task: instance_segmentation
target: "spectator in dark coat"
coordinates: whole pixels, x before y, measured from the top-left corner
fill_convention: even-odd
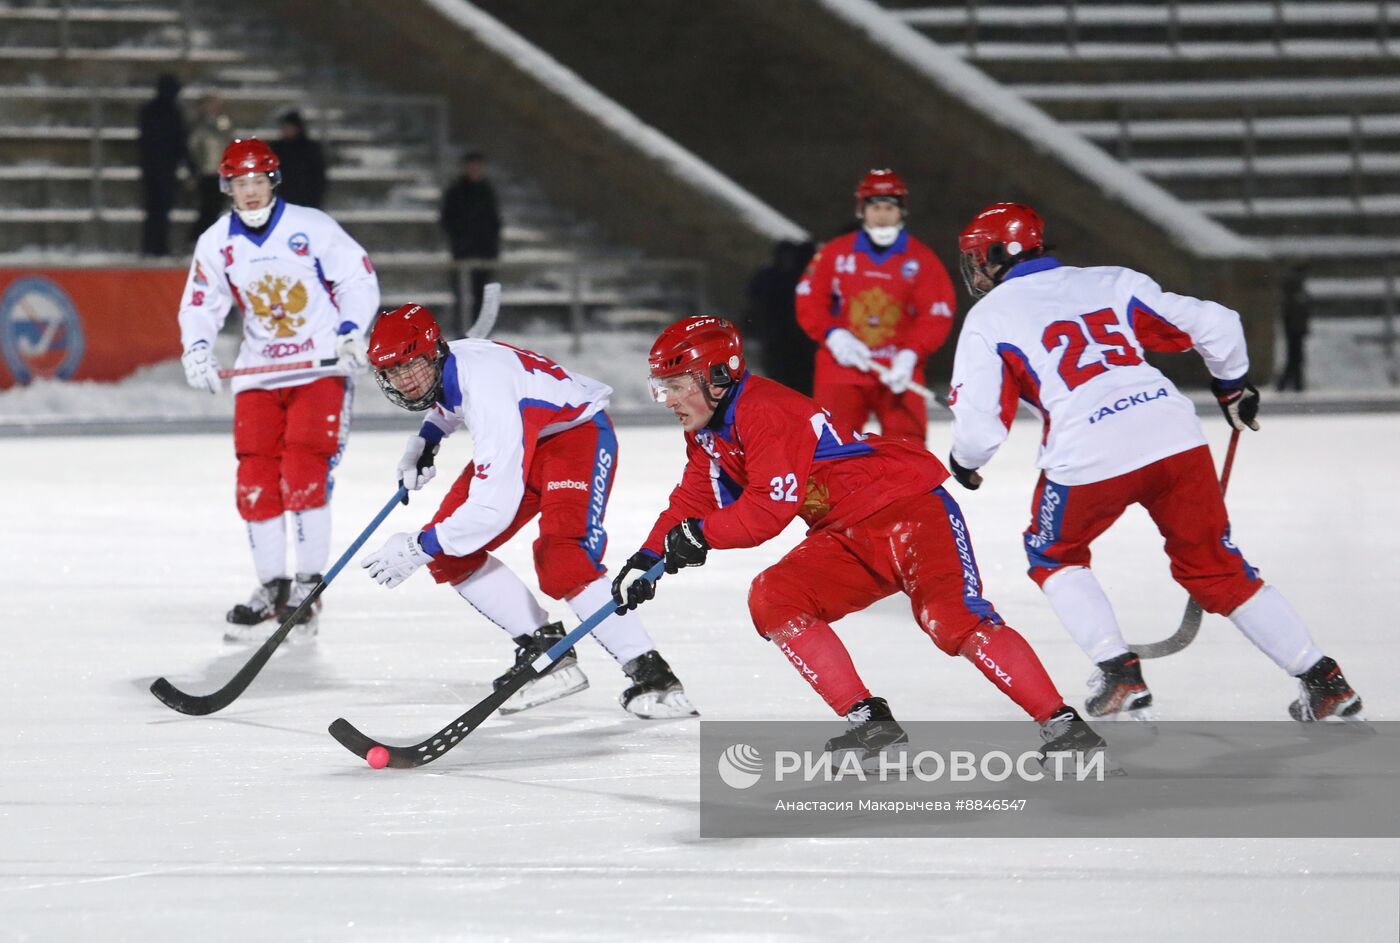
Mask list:
[[[495,188],[487,176],[487,162],[484,154],[475,151],[465,154],[462,160],[460,175],[444,192],[439,221],[447,236],[451,253],[455,260],[494,260],[499,258],[502,223]],[[472,273],[471,283],[473,315],[480,310],[483,289],[495,276],[494,270],[478,269]],[[457,325],[460,335],[470,319],[466,316],[459,279],[453,278],[453,288],[458,310]]]
[[[1304,388],[1304,377],[1305,339],[1309,331],[1309,301],[1306,288],[1306,267],[1300,264],[1290,269],[1283,286],[1282,322],[1286,344],[1286,362],[1277,382],[1277,391],[1283,391],[1289,388],[1301,392]]]
[[[277,192],[286,202],[321,209],[324,203],[327,187],[327,178],[324,152],[321,144],[307,137],[303,119],[298,111],[289,111],[280,117],[280,138],[270,143],[273,150],[279,158],[282,180]]]
[[[748,285],[748,317],[747,334],[760,340],[762,366],[768,377],[809,395],[812,388],[815,345],[796,322],[795,289],[815,251],[814,243],[783,240],[775,245],[772,261],[755,272]]]
[[[142,231],[142,254],[149,256],[170,256],[170,229],[169,214],[174,204],[177,170],[182,163],[195,172],[188,149],[185,123],[177,101],[181,84],[173,74],[161,74],[156,81],[156,96],[141,107],[138,124],[138,149],[145,216]]]
[[[233,136],[231,120],[224,110],[222,98],[216,93],[209,92],[201,99],[199,113],[190,130],[188,139],[192,162],[196,170],[197,217],[191,233],[192,243],[228,209],[228,198],[221,192],[219,169],[223,153]]]

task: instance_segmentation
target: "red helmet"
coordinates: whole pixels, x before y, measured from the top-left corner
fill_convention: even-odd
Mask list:
[[[683,319],[664,329],[652,346],[649,357],[650,378],[662,379],[693,373],[714,386],[726,386],[739,380],[746,370],[740,333],[733,323],[719,317],[703,316]]]
[[[220,184],[223,192],[229,192],[232,178],[252,174],[262,173],[268,175],[274,187],[281,182],[280,160],[268,144],[257,138],[247,138],[233,140],[225,150],[219,166]]]
[[[858,184],[855,191],[858,206],[867,200],[882,197],[895,198],[902,204],[908,196],[908,189],[903,180],[891,169],[871,169]]]
[[[1010,264],[1025,258],[1040,255],[1044,250],[1044,224],[1038,213],[1027,205],[1015,203],[996,203],[985,208],[977,214],[959,236],[962,275],[969,290],[975,297],[985,294],[991,287],[974,287],[974,281],[980,273],[994,286]]]
[[[441,391],[444,345],[440,328],[432,312],[422,305],[406,304],[379,317],[371,330],[368,348],[368,359],[380,388],[390,400],[405,408],[417,411],[428,409],[438,398]],[[406,378],[415,388],[426,386],[428,391],[417,396],[409,396],[400,391],[390,379],[399,379],[399,372],[419,370],[420,376]],[[429,383],[427,375],[429,371],[433,374]]]

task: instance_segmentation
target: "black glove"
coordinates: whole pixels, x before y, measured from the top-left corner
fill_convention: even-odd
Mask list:
[[[965,488],[969,490],[977,490],[983,482],[983,478],[976,469],[969,469],[962,466],[956,461],[950,452],[948,461],[950,470],[958,482]]]
[[[672,528],[665,537],[665,573],[674,574],[683,568],[704,565],[710,547],[703,535],[700,519],[691,517],[686,519]]]
[[[612,583],[612,597],[620,612],[630,611],[644,602],[655,597],[655,582],[644,575],[657,563],[660,557],[649,550],[640,550],[632,555]]]
[[[1257,389],[1249,383],[1244,376],[1234,381],[1212,380],[1211,388],[1230,426],[1237,430],[1251,429],[1256,431],[1260,428],[1256,418],[1259,410],[1260,395]]]

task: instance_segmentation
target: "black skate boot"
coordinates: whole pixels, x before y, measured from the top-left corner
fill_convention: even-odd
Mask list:
[[[1329,720],[1362,721],[1362,701],[1346,680],[1336,662],[1325,655],[1319,662],[1306,672],[1297,676],[1300,683],[1300,698],[1289,705],[1289,714],[1295,721],[1306,722]]]
[[[254,628],[278,615],[279,609],[284,605],[290,590],[291,581],[287,578],[274,578],[258,586],[246,604],[237,604],[226,613],[226,621],[232,626],[226,630],[224,637],[226,641],[238,643],[261,642],[271,634],[273,628]]]
[[[589,686],[589,681],[578,666],[576,653],[571,649],[539,677],[525,684],[503,704],[500,710],[502,714],[514,713],[582,691]],[[494,680],[493,687],[498,690],[520,674],[566,635],[562,623],[556,622],[543,626],[530,635],[523,635],[513,638],[516,643],[515,663],[510,670]]]
[[[619,701],[624,710],[644,719],[665,719],[699,715],[688,698],[681,683],[662,656],[654,649],[632,659],[622,666],[624,673],[635,683],[620,694]]]
[[[293,614],[322,580],[322,575],[318,573],[312,574],[297,573],[291,584],[286,600],[279,609],[277,614],[279,621],[284,621]],[[318,633],[321,602],[319,598],[308,609],[299,615],[289,638],[293,641],[305,641],[314,638]]]
[[[847,714],[848,731],[827,741],[825,748],[832,756],[833,768],[839,768],[848,753],[854,753],[863,769],[875,769],[883,753],[897,754],[908,742],[908,735],[893,716],[885,699],[878,697],[869,697],[856,703]]]
[[[1097,754],[1102,753],[1104,757],[1104,768],[1107,775],[1123,775],[1123,769],[1107,754],[1107,743],[1074,709],[1066,705],[1057,711],[1040,729],[1043,745],[1041,752],[1041,767],[1049,772],[1057,774],[1055,778],[1077,779],[1076,770],[1083,768]],[[1056,754],[1072,754],[1073,756],[1058,762],[1052,757]]]
[[[1098,663],[1097,670],[1089,681],[1091,692],[1085,704],[1088,716],[1152,721],[1152,696],[1142,677],[1140,661],[1135,653],[1129,652],[1116,658]]]

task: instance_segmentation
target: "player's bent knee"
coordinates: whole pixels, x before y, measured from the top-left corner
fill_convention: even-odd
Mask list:
[[[484,565],[488,558],[487,553],[483,550],[466,556],[452,556],[444,555],[434,558],[426,566],[436,582],[455,586],[471,576]]]
[[[967,656],[967,647],[975,642],[978,635],[995,629],[996,625],[983,619],[965,618],[949,622],[939,622],[933,632],[929,633],[936,647],[949,656]]]
[[[1205,611],[1215,614],[1227,616],[1251,599],[1265,584],[1262,580],[1252,580],[1240,575],[1239,578],[1226,581],[1215,580],[1207,581],[1182,580],[1181,583],[1191,596]]]
[[[967,627],[958,635],[954,646],[951,636],[949,640],[950,648],[939,647],[950,655],[960,656],[974,661],[978,660],[978,654],[980,649],[988,644],[993,634],[1000,630],[1003,626],[983,620]]]
[[[770,568],[760,573],[751,584],[748,596],[749,609],[756,630],[761,637],[778,643],[798,633],[815,618],[806,592],[797,584]]]
[[[550,598],[566,600],[604,574],[604,569],[590,557],[578,539],[542,536],[534,545],[534,557],[537,576],[541,591]]]

